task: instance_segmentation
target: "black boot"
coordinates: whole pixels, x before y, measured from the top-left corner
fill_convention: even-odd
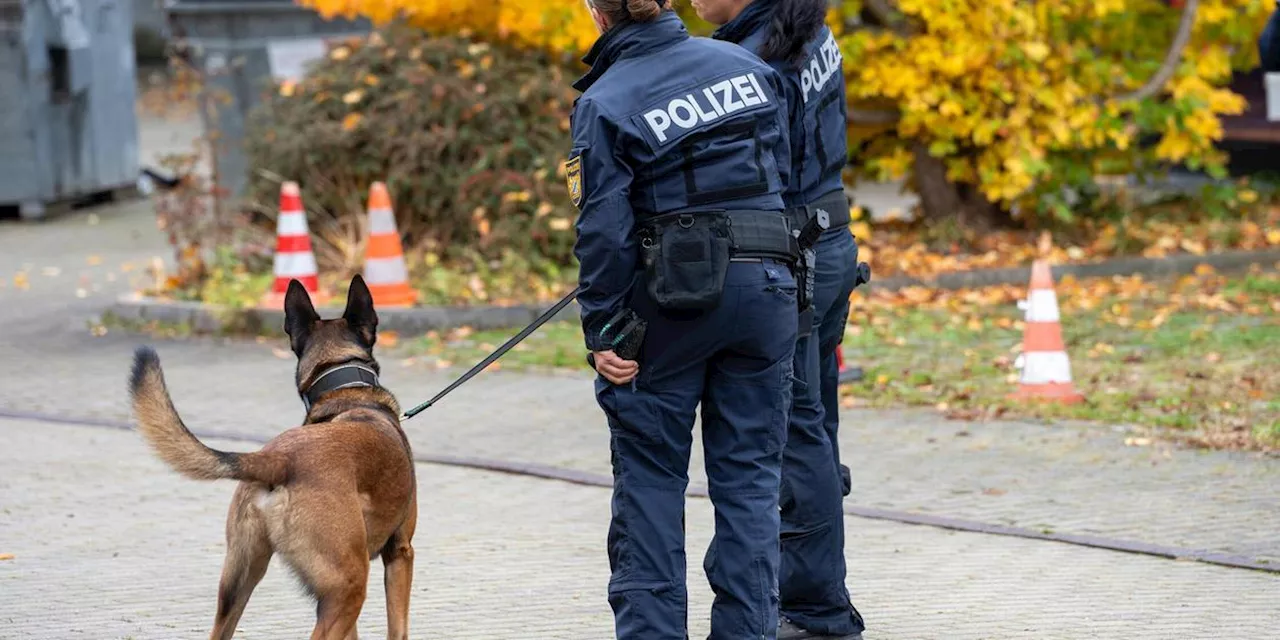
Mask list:
[[[833,635],[816,633],[805,630],[784,617],[780,621],[777,637],[777,640],[862,640],[862,634],[856,632],[852,634],[842,635]]]

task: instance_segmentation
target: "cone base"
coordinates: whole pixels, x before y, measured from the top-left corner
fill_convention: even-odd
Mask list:
[[[1020,384],[1019,389],[1010,395],[1010,399],[1032,401],[1051,401],[1066,404],[1074,404],[1084,401],[1083,395],[1076,391],[1073,384],[1069,382],[1066,383]]]
[[[369,285],[370,292],[376,307],[411,307],[416,304],[418,297],[417,292],[405,283],[390,285]]]

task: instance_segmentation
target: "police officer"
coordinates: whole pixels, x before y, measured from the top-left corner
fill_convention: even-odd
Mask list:
[[[790,171],[787,123],[781,77],[752,54],[734,45],[691,36],[665,0],[584,0],[602,35],[584,59],[591,69],[573,85],[582,92],[572,111],[572,145],[565,167],[571,199],[580,210],[575,251],[580,267],[582,325],[598,376],[594,390],[610,426],[614,487],[607,543],[611,569],[608,596],[621,640],[686,640],[687,605],[684,508],[696,407],[701,404],[705,462],[715,514],[715,541],[703,564],[715,597],[711,613],[712,639],[775,638],[778,622],[779,488],[797,325],[797,284],[790,267],[798,255],[784,215],[782,197]],[[646,324],[638,356],[622,357],[615,346],[633,337],[638,318]]]
[[[836,352],[848,318],[850,293],[859,282],[856,244],[848,228],[850,206],[842,190],[841,171],[847,161],[846,105],[841,53],[832,33],[825,25],[826,0],[692,0],[699,17],[720,26],[712,37],[735,43],[759,55],[783,76],[790,114],[791,174],[784,200],[797,227],[820,209],[830,214],[830,226],[817,243],[811,325],[801,326],[795,359],[796,381],[783,465],[780,591],[782,620],[778,638],[860,638],[865,622],[850,600],[845,583],[846,571],[842,501],[845,492],[837,440],[838,413]]]

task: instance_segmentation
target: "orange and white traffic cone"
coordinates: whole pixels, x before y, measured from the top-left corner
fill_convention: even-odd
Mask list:
[[[296,182],[289,181],[282,184],[277,225],[277,244],[273,267],[275,279],[272,288],[263,299],[263,306],[281,307],[291,279],[298,279],[317,304],[326,298],[319,293],[317,265],[313,251],[306,217],[301,204],[300,189]]]
[[[1024,400],[1040,399],[1069,403],[1082,402],[1083,396],[1075,390],[1071,376],[1069,359],[1065,349],[1061,331],[1059,309],[1049,264],[1044,260],[1038,260],[1033,263],[1028,300],[1018,306],[1026,309],[1023,352],[1019,357],[1021,369],[1019,388],[1011,397]]]
[[[370,234],[367,242],[364,277],[377,307],[412,307],[417,302],[417,292],[408,284],[408,275],[401,242],[398,232],[390,200],[385,184],[381,182],[374,182],[371,187],[368,205]]]

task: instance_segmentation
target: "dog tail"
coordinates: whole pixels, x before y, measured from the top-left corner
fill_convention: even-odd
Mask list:
[[[135,352],[129,387],[133,407],[139,430],[160,459],[182,475],[197,480],[230,479],[259,482],[271,485],[283,484],[287,477],[288,461],[282,454],[271,452],[240,453],[219,451],[208,447],[198,440],[184,424],[173,405],[165,383],[158,356],[151,347],[140,347]]]

